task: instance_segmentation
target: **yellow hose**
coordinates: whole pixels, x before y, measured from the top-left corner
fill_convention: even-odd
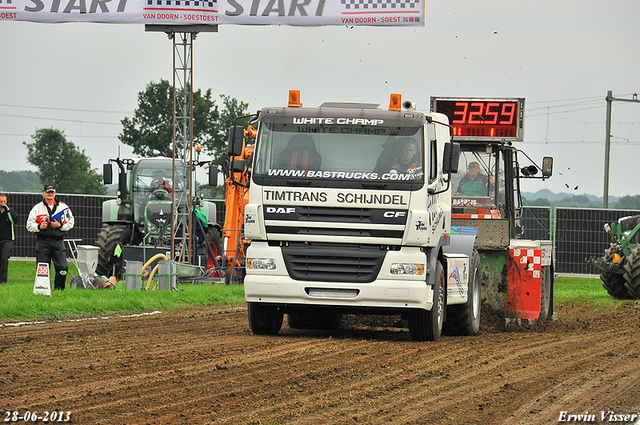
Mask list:
[[[148,291],[151,285],[151,282],[157,271],[159,267],[159,264],[152,269],[152,270],[149,276],[148,282],[146,288]],[[157,284],[156,286],[151,290],[155,290],[157,288]]]
[[[150,258],[143,266],[142,269],[144,270],[154,261],[159,258],[161,258],[165,260],[168,260],[167,256],[161,253],[159,253]],[[147,284],[146,289],[149,290],[151,283],[151,282],[157,271],[159,266],[159,264],[153,268],[153,269],[149,275]]]

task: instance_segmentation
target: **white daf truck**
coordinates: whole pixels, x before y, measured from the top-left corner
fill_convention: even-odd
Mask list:
[[[251,173],[249,200],[245,208],[244,225],[245,237],[251,241],[246,253],[247,269],[244,283],[250,327],[255,334],[278,334],[287,313],[289,326],[299,328],[338,328],[343,314],[400,314],[407,319],[410,333],[414,340],[438,340],[443,330],[454,334],[476,335],[480,325],[479,257],[473,248],[475,234],[451,234],[451,173],[457,171],[459,145],[450,142],[448,118],[442,114],[416,112],[409,101],[402,104],[400,95],[392,94],[388,111],[375,104],[326,103],[314,108],[300,106],[299,92],[292,91],[288,107],[264,107],[256,116],[258,127]],[[244,143],[232,136],[229,145]],[[235,162],[231,157],[232,169],[241,170]]]

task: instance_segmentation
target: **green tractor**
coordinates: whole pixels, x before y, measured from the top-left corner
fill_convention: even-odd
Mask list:
[[[128,247],[139,247],[131,250],[141,252],[143,262],[156,253],[163,253],[174,259],[182,256],[188,244],[183,243],[183,235],[190,230],[185,226],[180,227],[180,217],[192,215],[194,237],[190,239],[194,256],[209,256],[208,263],[216,263],[213,259],[222,253],[222,230],[216,221],[216,207],[214,203],[193,197],[196,201],[192,209],[189,200],[190,189],[189,167],[180,161],[175,161],[175,168],[172,159],[166,158],[132,159],[110,159],[103,167],[104,184],[112,184],[112,162],[119,168],[117,198],[105,201],[102,208],[102,228],[98,234],[96,244],[99,248],[99,259],[96,271],[99,275],[122,277],[123,259],[122,250]],[[175,252],[170,253],[173,236]]]
[[[606,249],[603,257],[595,259],[594,264],[601,272],[600,276],[603,282],[603,286],[612,297],[619,299],[640,299],[640,250],[635,237],[640,231],[640,215],[621,217],[615,222],[604,226],[605,231],[610,234],[612,241],[610,246]]]

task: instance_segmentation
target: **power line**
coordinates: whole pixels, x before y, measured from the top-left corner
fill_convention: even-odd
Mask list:
[[[127,114],[131,114],[133,111],[120,111],[98,110],[81,109],[71,108],[48,107],[38,106],[18,105],[8,104],[4,104],[0,103],[0,107],[22,108],[31,109],[51,110],[56,111],[84,112],[99,113]]]
[[[43,117],[23,115],[14,114],[0,113],[0,116],[3,116],[17,118],[21,118],[39,120],[45,120],[56,121],[69,122],[90,124],[113,125],[121,125],[121,122],[113,122],[93,121],[59,118]]]
[[[570,113],[586,110],[590,110],[604,108],[605,105],[596,105],[598,106],[587,107],[576,109],[567,110],[550,112],[546,111],[546,108],[539,108],[535,110],[545,110],[545,112],[536,114],[526,113],[525,116],[545,116],[549,114],[554,115]]]
[[[69,135],[65,134],[65,137],[72,138],[82,138],[105,139],[115,139],[118,137],[117,136],[95,135],[81,135],[83,134],[75,135]],[[33,134],[1,133],[0,132],[0,136],[15,137],[31,137],[32,135]]]
[[[585,100],[602,100],[603,98],[599,96],[590,96],[592,97],[570,98],[566,99],[548,100],[537,101],[527,102],[529,104],[547,104],[557,102],[571,102]]]

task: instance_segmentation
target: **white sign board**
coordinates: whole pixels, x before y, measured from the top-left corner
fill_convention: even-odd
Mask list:
[[[424,26],[424,0],[219,0],[215,1],[203,0],[0,0],[0,21],[67,22],[136,23],[153,24],[212,24],[319,26],[329,25],[362,26]]]
[[[49,264],[45,263],[38,263],[36,277],[34,283],[34,294],[42,294],[51,297],[50,273]]]

